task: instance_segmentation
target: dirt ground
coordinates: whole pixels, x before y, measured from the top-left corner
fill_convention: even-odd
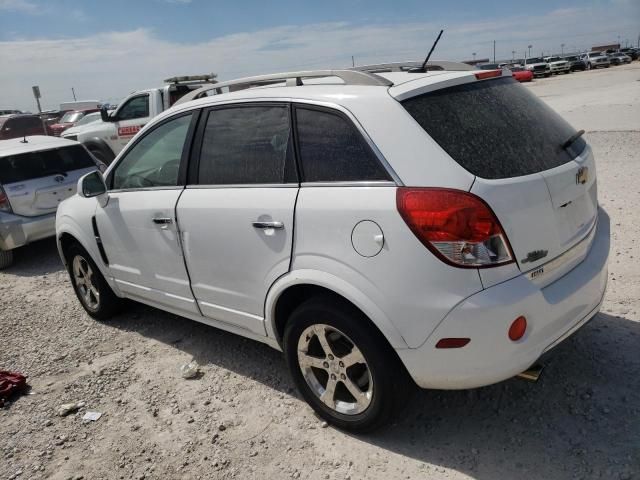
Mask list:
[[[601,314],[544,359],[546,370],[537,385],[515,379],[472,391],[419,391],[399,422],[376,434],[353,436],[323,425],[292,388],[282,355],[269,347],[151,308],[136,306],[110,323],[96,323],[85,314],[75,298],[52,241],[43,241],[20,250],[12,267],[0,273],[0,368],[27,373],[32,390],[0,410],[0,478],[106,479],[153,478],[360,479],[421,478],[438,479],[640,479],[640,271],[639,267],[640,223],[640,61],[630,65],[545,79],[528,86],[580,128],[584,128],[597,157],[600,201],[611,217],[612,233],[609,287]],[[201,365],[202,377],[190,380],[181,379],[179,368],[194,358]],[[79,412],[62,417],[55,412],[62,403],[85,401]],[[99,420],[85,424],[81,417],[89,410],[103,413]]]

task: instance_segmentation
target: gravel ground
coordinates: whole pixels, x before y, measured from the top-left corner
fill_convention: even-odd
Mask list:
[[[138,305],[108,324],[93,321],[81,310],[59,261],[53,241],[43,241],[20,250],[14,266],[0,273],[0,368],[27,373],[32,390],[0,410],[0,477],[54,479],[204,478],[385,479],[391,478],[506,479],[640,479],[640,360],[637,354],[640,337],[640,275],[636,251],[640,231],[637,210],[640,205],[640,133],[637,122],[640,118],[640,61],[628,66],[537,81],[529,87],[587,132],[598,159],[600,199],[612,218],[612,244],[609,286],[602,313],[548,356],[544,375],[536,385],[515,379],[472,391],[420,391],[407,407],[401,421],[378,433],[362,436],[347,435],[323,424],[293,390],[282,355],[264,345],[150,308]],[[613,129],[602,127],[604,118],[620,100],[628,103]],[[194,359],[201,365],[201,376],[191,380],[181,379],[179,367]],[[60,404],[83,401],[85,406],[66,416],[56,414]],[[81,417],[89,410],[103,413],[99,421],[84,423]],[[597,102],[590,104],[591,88],[598,89]]]

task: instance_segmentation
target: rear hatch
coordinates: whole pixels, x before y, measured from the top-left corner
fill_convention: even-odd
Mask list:
[[[75,193],[78,179],[84,174],[96,169],[96,165],[93,159],[81,145],[72,145],[67,147],[17,154],[4,157],[0,157],[0,184],[8,198],[13,213],[24,216],[36,216],[55,212],[59,203]]]
[[[553,110],[513,79],[504,77],[481,81],[471,77],[471,81],[406,99],[401,103],[413,117],[456,162],[477,177],[470,191],[485,200],[495,212],[507,235],[517,263],[522,271],[533,270],[570,250],[591,232],[597,217],[597,193],[595,163],[591,150],[581,136]],[[565,144],[572,136],[575,140],[569,145]],[[554,277],[545,275],[547,282]]]

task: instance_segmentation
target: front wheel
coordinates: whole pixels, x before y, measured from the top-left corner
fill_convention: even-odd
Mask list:
[[[107,320],[117,313],[121,308],[123,300],[115,295],[108,284],[95,263],[86,251],[78,245],[74,244],[68,248],[65,256],[68,264],[68,268],[74,290],[78,299],[85,310],[92,317],[99,320]]]
[[[375,330],[364,315],[349,305],[340,303],[329,297],[309,299],[298,307],[290,317],[284,334],[284,349],[289,370],[299,391],[312,408],[328,422],[342,429],[361,432],[374,430],[389,422],[407,402],[411,391],[410,381],[396,354],[379,332]]]
[[[98,160],[104,164],[109,165],[113,161],[115,157],[112,152],[108,151],[105,149],[101,149],[94,146],[89,146],[88,149],[93,156]]]

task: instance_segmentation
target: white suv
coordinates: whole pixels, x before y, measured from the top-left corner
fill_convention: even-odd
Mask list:
[[[325,419],[342,428],[367,431],[383,423],[406,402],[406,393],[413,383],[423,388],[466,389],[502,381],[519,373],[593,317],[601,305],[607,281],[609,219],[598,207],[593,152],[578,132],[504,71],[407,71],[373,67],[365,71],[323,71],[264,76],[217,84],[189,95],[215,94],[177,105],[145,126],[103,175],[94,172],[79,182],[79,194],[65,201],[57,212],[57,240],[78,298],[91,316],[103,320],[115,314],[125,297],[283,349],[293,380],[309,404]]]

